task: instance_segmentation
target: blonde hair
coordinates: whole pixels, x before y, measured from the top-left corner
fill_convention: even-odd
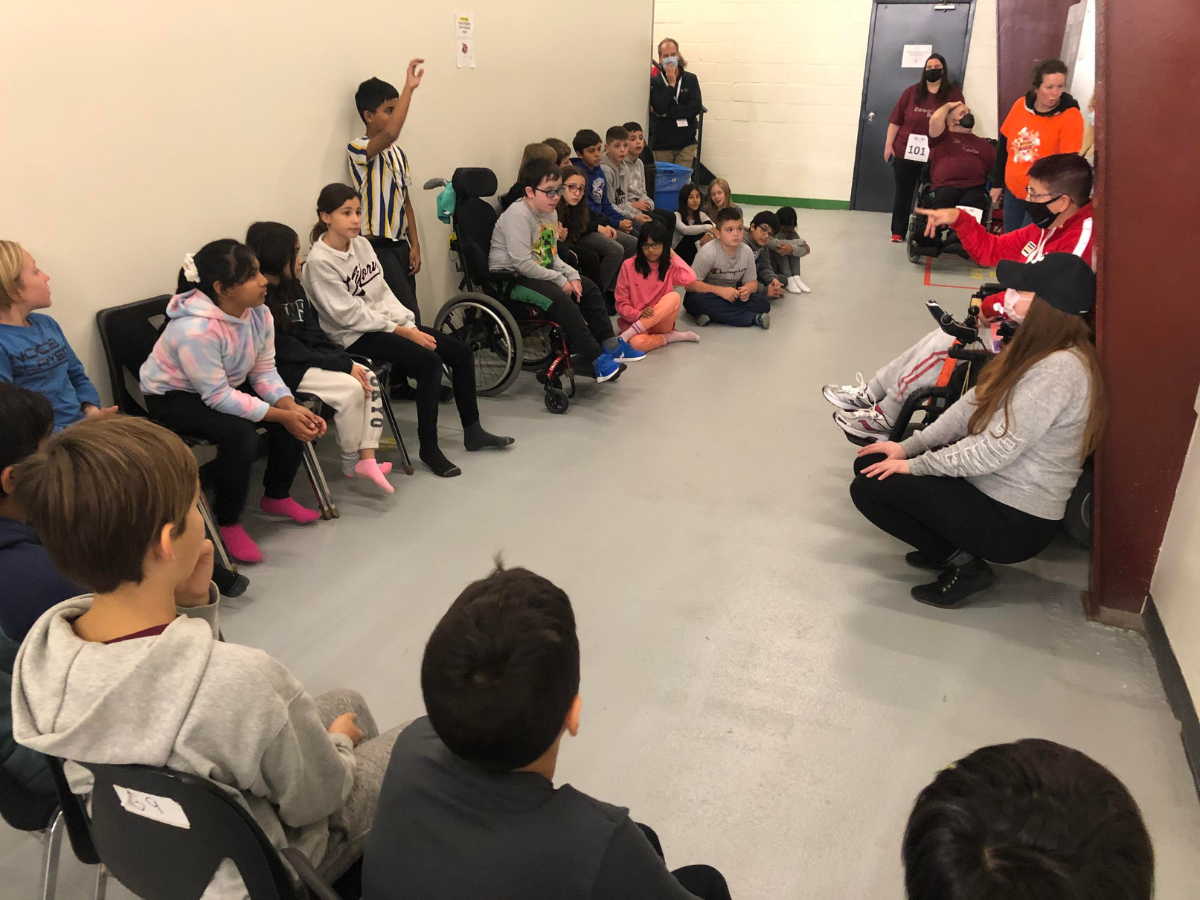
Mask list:
[[[528,143],[524,149],[519,168],[523,169],[525,165],[534,159],[544,159],[556,165],[558,156],[554,148],[543,142]]]
[[[731,208],[735,206],[732,199],[732,193],[727,179],[717,177],[709,184],[708,193],[702,207],[703,211],[715,222],[717,213],[722,209]],[[711,190],[714,185],[721,187],[725,196],[724,203],[720,206],[714,206],[711,200]]]
[[[21,275],[23,267],[24,251],[18,242],[6,240],[0,240],[0,311],[7,311],[17,299],[21,286]]]

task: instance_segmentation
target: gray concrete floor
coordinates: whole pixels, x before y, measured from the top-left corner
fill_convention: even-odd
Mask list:
[[[903,546],[871,527],[851,506],[847,492],[854,449],[831,422],[820,384],[865,375],[931,327],[921,302],[931,296],[962,312],[968,290],[924,286],[924,274],[891,244],[882,215],[801,210],[801,231],[815,249],[802,270],[814,293],[777,301],[770,332],[708,327],[699,345],[671,345],[632,367],[616,385],[585,383],[566,417],[547,414],[532,376],[482,406],[484,424],[519,441],[506,454],[466,454],[451,406],[442,407],[443,447],[465,475],[443,482],[421,469],[386,499],[339,478],[332,440],[322,448],[343,518],[302,529],[248,517],[267,554],[247,595],[224,606],[226,638],[261,647],[288,665],[313,693],[341,685],[362,691],[384,727],[420,714],[419,663],[425,638],[464,584],[487,573],[496,554],[548,576],[569,591],[577,612],[583,652],[584,727],[561,755],[559,780],[621,805],[658,830],[672,866],[704,861],[723,869],[737,898],[903,897],[898,847],[910,803],[938,769],[980,745],[1033,736],[1054,739],[1093,755],[1124,779],[1141,805],[1154,839],[1162,900],[1193,897],[1200,878],[1200,810],[1173,719],[1142,637],[1085,622],[1078,597],[1086,582],[1086,554],[1062,542],[1026,565],[1000,569],[1000,584],[966,609],[942,613],[911,601],[907,589],[923,578],[902,563]],[[5,897],[33,897],[38,844],[0,826],[0,873]],[[985,273],[957,260],[935,266],[932,283],[977,283]],[[63,898],[84,897],[86,872],[72,860],[64,865]],[[416,445],[412,407],[398,408]],[[295,496],[312,500],[301,478]]]

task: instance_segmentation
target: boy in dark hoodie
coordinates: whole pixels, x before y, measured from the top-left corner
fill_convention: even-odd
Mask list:
[[[611,204],[607,177],[601,165],[605,145],[598,133],[589,129],[581,129],[575,136],[572,143],[578,155],[570,161],[585,174],[586,186],[585,194],[590,215],[602,223],[610,226],[616,230],[615,239],[622,245],[625,259],[631,258],[636,252],[637,240],[633,233],[633,223]]]
[[[75,794],[90,795],[93,777],[82,763],[137,764],[165,767],[210,778],[238,792],[274,847],[300,849],[326,879],[337,879],[358,857],[369,830],[384,767],[399,729],[380,736],[361,696],[344,690],[312,697],[284,666],[259,650],[219,640],[218,594],[211,580],[213,550],[198,510],[199,482],[195,457],[176,435],[142,417],[106,417],[82,423],[53,436],[42,451],[20,463],[13,475],[13,493],[60,571],[92,591],[57,604],[37,621],[22,643],[13,669],[13,735],[23,747],[69,760],[66,773]],[[205,899],[247,897],[237,868],[227,859],[215,869]]]

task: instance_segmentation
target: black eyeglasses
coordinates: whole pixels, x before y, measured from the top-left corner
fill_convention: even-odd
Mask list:
[[[557,186],[557,187],[548,189],[539,187],[534,189],[545,194],[549,197],[561,198],[565,192],[566,189],[561,185]]]

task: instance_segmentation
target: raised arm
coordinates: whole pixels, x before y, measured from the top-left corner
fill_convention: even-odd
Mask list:
[[[371,160],[397,140],[406,120],[414,91],[419,87],[425,71],[420,66],[424,63],[424,59],[412,59],[406,71],[406,81],[395,108],[381,132],[370,139],[366,149],[367,160]]]

